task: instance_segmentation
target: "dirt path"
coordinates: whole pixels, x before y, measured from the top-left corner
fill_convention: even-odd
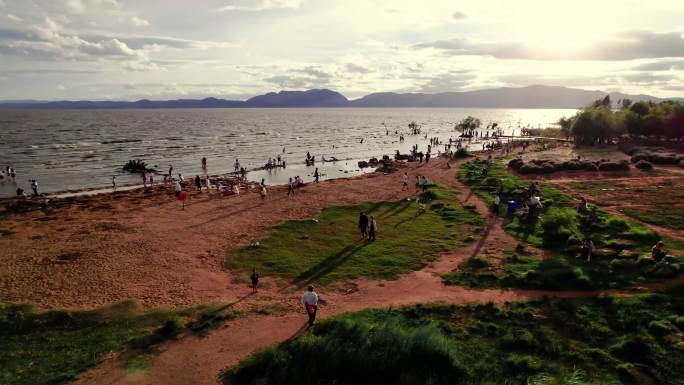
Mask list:
[[[268,316],[250,316],[229,322],[219,329],[211,332],[207,338],[186,337],[177,342],[166,343],[162,348],[162,353],[152,358],[148,369],[143,372],[130,374],[124,369],[122,360],[112,360],[81,376],[77,384],[215,384],[222,369],[234,365],[257,349],[291,338],[302,332],[305,325],[305,317],[298,302],[300,292],[291,287],[285,287],[279,291],[286,299],[280,302],[289,309],[285,313]],[[406,274],[393,281],[358,280],[347,284],[348,291],[319,291],[322,301],[319,313],[323,319],[343,312],[359,310],[371,307],[386,307],[440,301],[457,304],[476,302],[490,302],[500,303],[525,299],[552,293],[533,291],[487,290],[471,290],[455,286],[444,286],[439,275],[452,271],[465,259],[483,252],[494,253],[519,244],[516,240],[502,230],[499,220],[490,220],[480,239],[466,247],[443,254],[434,262],[422,270]],[[478,212],[485,216],[489,215],[487,205],[454,179],[455,170],[446,168],[444,162],[440,160],[430,167],[424,167],[421,172],[427,174],[433,181],[462,189],[461,201],[475,204]],[[249,297],[248,302],[275,300],[272,290]],[[561,293],[565,296],[593,295],[591,293]]]

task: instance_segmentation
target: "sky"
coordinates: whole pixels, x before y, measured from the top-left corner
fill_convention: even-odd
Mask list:
[[[684,1],[582,0],[565,1],[553,0],[480,1],[434,0],[129,0],[0,0],[0,99],[73,100],[121,100],[219,97],[239,100],[270,91],[330,88],[352,99],[374,92],[418,92],[431,93],[541,84],[662,96],[684,96]]]

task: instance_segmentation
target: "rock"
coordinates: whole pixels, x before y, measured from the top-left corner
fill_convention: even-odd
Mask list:
[[[369,163],[366,161],[359,161],[358,163],[358,167],[361,168],[367,168],[369,167]]]

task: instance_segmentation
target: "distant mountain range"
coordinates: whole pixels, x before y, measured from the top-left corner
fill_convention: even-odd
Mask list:
[[[303,91],[284,91],[256,96],[244,101],[219,99],[211,97],[199,100],[194,99],[119,101],[0,101],[0,109],[142,109],[165,108],[275,108],[346,107],[404,107],[408,108],[453,107],[484,108],[579,108],[585,106],[598,99],[609,95],[614,102],[626,98],[636,101],[641,100],[658,102],[664,100],[673,100],[684,101],[684,98],[675,98],[663,99],[647,95],[634,95],[577,89],[564,87],[535,85],[521,88],[501,88],[461,92],[449,92],[433,94],[417,93],[399,93],[387,92],[370,94],[358,99],[350,100],[338,92],[325,89],[318,89]]]

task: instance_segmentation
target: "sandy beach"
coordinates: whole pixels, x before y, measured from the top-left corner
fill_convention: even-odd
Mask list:
[[[136,299],[148,307],[164,305],[182,306],[213,301],[229,302],[235,300],[245,287],[246,277],[234,277],[222,267],[232,251],[259,239],[276,224],[286,220],[312,218],[321,208],[332,205],[348,205],[367,201],[396,200],[415,195],[415,191],[401,192],[400,172],[385,174],[380,172],[357,177],[310,183],[299,189],[296,198],[287,198],[285,186],[270,187],[266,200],[262,201],[255,189],[236,196],[224,197],[216,193],[197,193],[193,187],[185,187],[191,194],[184,211],[176,198],[171,185],[157,187],[148,195],[139,190],[53,200],[46,209],[22,213],[5,213],[2,226],[3,235],[0,239],[1,277],[0,300],[10,302],[29,302],[45,308],[60,307],[91,308],[126,299]],[[400,165],[409,175],[422,174],[439,183],[452,183],[455,170],[446,168],[445,159],[436,159],[429,163],[409,163]]]

